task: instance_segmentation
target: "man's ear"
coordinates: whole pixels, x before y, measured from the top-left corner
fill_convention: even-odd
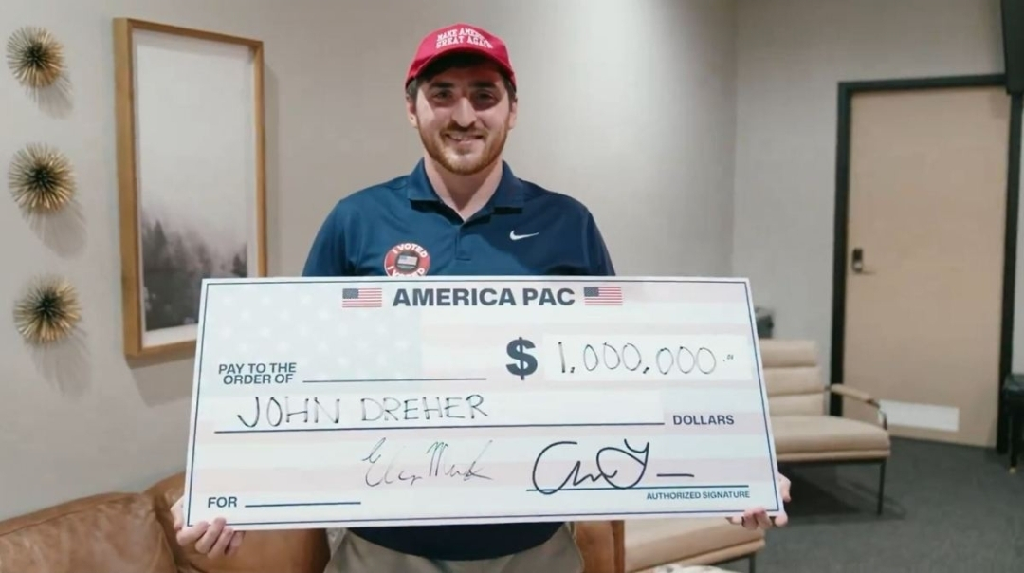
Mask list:
[[[510,112],[508,122],[508,128],[512,130],[515,126],[517,121],[518,99],[513,99],[510,103]]]
[[[416,129],[418,128],[418,122],[416,112],[416,105],[415,98],[407,95],[406,98],[406,104],[407,118],[413,128]]]

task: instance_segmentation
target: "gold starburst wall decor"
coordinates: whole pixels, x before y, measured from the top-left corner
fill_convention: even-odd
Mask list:
[[[8,40],[7,51],[8,64],[16,80],[29,88],[43,88],[52,84],[60,78],[64,71],[64,48],[54,35],[45,29],[34,27],[24,27],[15,31]]]
[[[15,307],[14,316],[16,327],[25,340],[33,344],[49,344],[66,338],[81,320],[81,309],[76,291],[72,284],[64,278],[47,276],[36,280]]]
[[[10,186],[12,195],[20,207],[30,212],[41,213],[53,212],[62,209],[75,193],[75,182],[70,161],[58,150],[42,144],[31,144],[16,153],[12,159],[10,169]]]

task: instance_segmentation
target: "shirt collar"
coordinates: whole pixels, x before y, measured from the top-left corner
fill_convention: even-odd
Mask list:
[[[503,208],[521,208],[523,204],[522,182],[512,171],[508,164],[502,161],[502,176],[497,189],[484,209]],[[425,168],[425,159],[420,158],[410,175],[407,188],[409,199],[415,201],[442,202],[440,198],[434,190],[427,176]]]

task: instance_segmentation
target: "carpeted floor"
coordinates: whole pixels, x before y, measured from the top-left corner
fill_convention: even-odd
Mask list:
[[[928,442],[894,439],[892,458],[888,464],[884,515],[875,514],[879,466],[805,467],[786,473],[793,480],[793,502],[788,506],[790,526],[769,531],[767,546],[757,555],[757,573],[893,572],[897,573],[1024,573],[1024,463],[1019,462],[1017,474],[1008,473],[1008,458],[991,451]],[[722,565],[729,571],[747,572],[746,561]]]

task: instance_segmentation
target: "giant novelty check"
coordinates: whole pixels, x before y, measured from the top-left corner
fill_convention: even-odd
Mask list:
[[[782,508],[749,284],[745,279],[585,278],[386,279],[341,278],[206,280],[202,292],[185,489],[186,524],[221,516],[238,529],[450,524],[735,515],[762,506],[773,516]]]

